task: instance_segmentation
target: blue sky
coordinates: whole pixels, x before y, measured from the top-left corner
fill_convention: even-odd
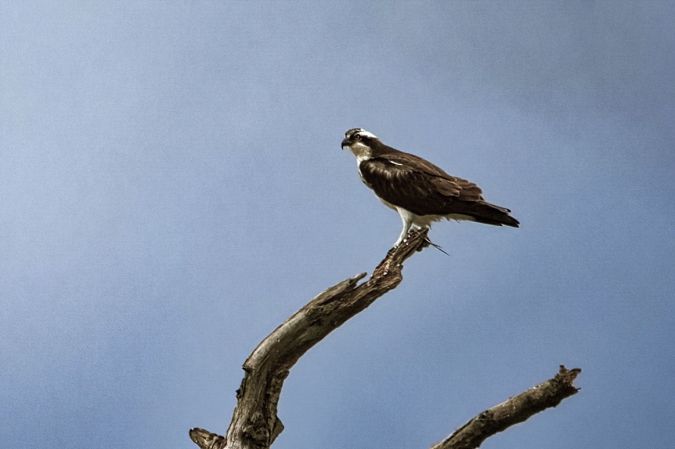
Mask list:
[[[523,226],[516,230],[465,223],[438,223],[430,235],[451,257],[429,249],[408,261],[403,284],[315,347],[293,369],[281,397],[280,416],[287,427],[274,448],[426,448],[483,409],[553,375],[560,363],[582,368],[580,395],[484,443],[483,448],[668,447],[675,438],[674,271],[675,259],[675,43],[673,2],[305,2],[19,2],[0,4],[0,437],[7,448],[193,448],[186,431],[195,425],[224,433],[230,418],[244,358],[267,333],[317,293],[341,279],[373,268],[399,234],[400,221],[359,182],[352,155],[339,149],[343,133],[350,127],[365,127],[395,147],[421,154],[453,174],[479,182],[489,200],[511,208]]]

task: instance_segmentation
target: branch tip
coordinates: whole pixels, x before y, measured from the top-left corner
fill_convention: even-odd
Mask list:
[[[214,449],[222,447],[224,443],[225,437],[208,431],[204,429],[200,428],[193,428],[189,430],[189,435],[191,440],[202,449]]]
[[[480,413],[458,429],[446,439],[432,447],[432,449],[475,449],[486,439],[491,436],[527,419],[532,416],[548,408],[557,406],[564,399],[577,393],[579,389],[571,384],[581,371],[579,368],[569,369],[561,365],[558,372],[550,379],[504,401]]]

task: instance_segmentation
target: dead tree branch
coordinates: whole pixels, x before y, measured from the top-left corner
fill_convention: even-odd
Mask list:
[[[423,231],[412,235],[403,243],[389,252],[376,268],[367,282],[357,285],[367,274],[362,273],[338,283],[318,295],[265,338],[251,354],[243,365],[245,375],[237,394],[237,402],[226,438],[198,428],[189,430],[191,439],[202,449],[267,449],[284,428],[277,414],[277,405],[283,383],[291,368],[303,354],[327,335],[401,282],[403,262],[417,251],[427,246],[427,232]]]
[[[569,370],[561,365],[559,371],[554,377],[519,394],[481,413],[470,420],[442,442],[435,445],[430,449],[471,449],[478,448],[485,439],[511,426],[524,421],[535,414],[548,408],[557,406],[561,401],[579,391],[572,383],[581,370],[577,368]]]
[[[387,254],[366,282],[358,284],[367,274],[362,273],[338,283],[318,295],[278,327],[259,344],[243,364],[245,374],[240,387],[237,391],[237,403],[226,436],[215,434],[204,429],[194,428],[190,430],[190,439],[202,449],[268,449],[283,429],[283,425],[277,415],[277,407],[282,387],[290,369],[305,352],[349,319],[366,308],[382,295],[398,286],[402,279],[403,262],[416,252],[429,245],[427,230],[410,234],[407,240]],[[490,412],[503,405],[496,406],[468,423],[443,442],[431,449],[451,449],[470,447],[455,444],[450,440],[479,442],[491,435],[545,408],[558,404],[562,396],[554,404],[546,406],[514,421],[506,412]],[[481,433],[470,430],[483,424],[473,424],[474,420],[488,412],[492,413],[491,418],[496,424],[488,426],[483,438],[479,440],[454,436],[469,428],[468,436]],[[530,404],[531,399],[524,399],[522,404]],[[512,415],[523,416],[515,411]]]

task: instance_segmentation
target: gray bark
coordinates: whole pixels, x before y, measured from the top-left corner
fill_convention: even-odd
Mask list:
[[[322,292],[278,327],[257,346],[244,363],[243,367],[245,374],[240,387],[237,391],[237,402],[226,437],[198,428],[190,429],[190,438],[202,449],[268,449],[283,429],[283,425],[277,415],[277,406],[283,383],[291,368],[305,352],[349,319],[366,308],[385,293],[399,285],[402,279],[403,262],[415,253],[428,246],[427,231],[412,233],[401,245],[391,250],[375,269],[368,281],[358,284],[367,274],[363,273],[344,280]],[[476,447],[487,437],[548,407],[556,405],[560,400],[578,391],[571,384],[578,370],[567,371],[568,375],[564,375],[562,371],[554,378],[534,388],[544,392],[541,403],[551,404],[538,409],[533,404],[539,396],[531,394],[514,403],[517,409],[512,413],[505,413],[502,404],[487,411],[470,421],[447,439],[431,449],[448,449]],[[527,393],[526,392],[504,403],[509,403]],[[555,389],[554,385],[568,385]]]

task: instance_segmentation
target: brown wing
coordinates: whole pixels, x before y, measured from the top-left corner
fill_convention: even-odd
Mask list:
[[[517,221],[508,215],[508,209],[493,205],[484,201],[481,190],[477,185],[469,181],[449,175],[438,167],[423,159],[407,153],[395,152],[361,162],[359,168],[363,180],[382,199],[392,204],[403,208],[418,215],[437,215],[460,214],[471,216],[477,221],[492,224],[505,224],[517,227]]]
[[[375,191],[378,196],[390,203],[403,208],[419,215],[442,215],[462,212],[454,209],[453,204],[461,207],[461,203],[480,199],[480,190],[475,185],[463,179],[451,177],[447,174],[443,177],[433,175],[406,164],[401,161],[393,161],[388,157],[378,157],[361,162],[359,168],[364,182]]]
[[[476,184],[464,179],[450,175],[439,167],[426,160],[414,155],[396,150],[381,157],[383,159],[403,167],[407,167],[420,173],[428,175],[428,180],[443,196],[454,197],[468,201],[476,201],[483,200],[482,191]]]

